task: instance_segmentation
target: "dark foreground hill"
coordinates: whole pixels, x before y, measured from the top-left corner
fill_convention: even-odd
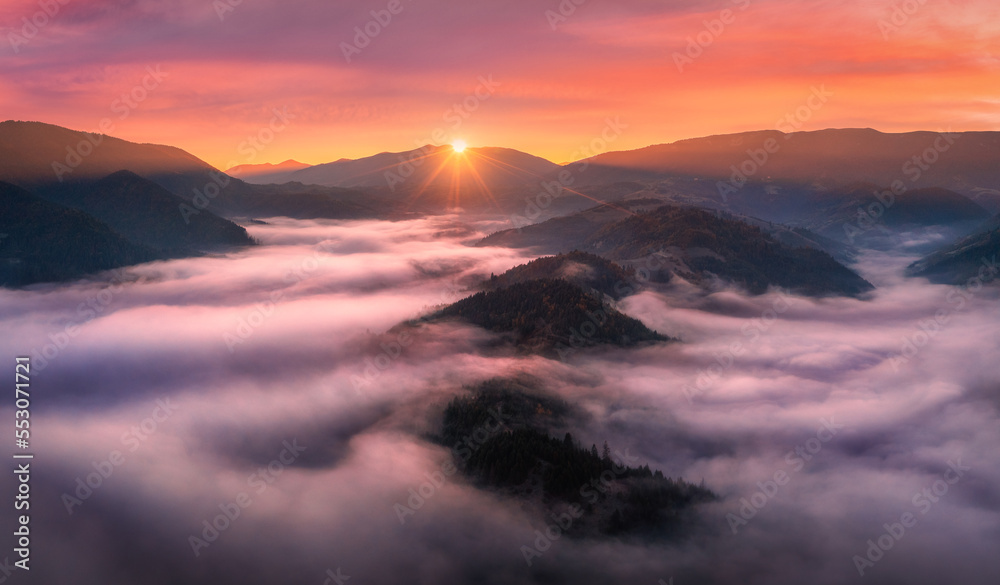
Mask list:
[[[558,438],[551,435],[554,428],[567,429],[572,409],[567,403],[540,393],[530,385],[511,379],[493,379],[470,389],[470,394],[453,399],[445,410],[440,442],[453,447],[459,469],[481,487],[515,497],[535,507],[541,523],[552,524],[558,516],[562,532],[571,536],[638,535],[650,537],[682,536],[684,524],[696,504],[713,500],[717,497],[707,488],[667,477],[660,471],[638,463],[638,459],[605,444],[599,453],[597,445],[583,446],[567,431]],[[469,448],[468,437],[476,437],[475,448]],[[489,434],[484,441],[477,441],[485,432]]]
[[[16,287],[42,282],[71,280],[88,274],[158,259],[160,255],[148,247],[136,244],[87,214],[46,201],[12,185],[0,182],[0,286]]]
[[[181,213],[180,206],[185,201],[156,184],[129,171],[120,171],[97,181],[67,185],[57,189],[45,192],[45,196],[54,202],[86,212],[136,243],[163,250],[212,250],[230,247],[252,245],[253,241],[244,228],[207,210],[188,217]]]

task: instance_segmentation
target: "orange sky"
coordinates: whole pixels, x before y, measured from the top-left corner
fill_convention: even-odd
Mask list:
[[[321,0],[247,0],[220,13],[211,1],[73,0],[42,19],[37,1],[1,0],[0,24],[5,42],[0,67],[0,118],[45,121],[80,130],[96,130],[104,117],[114,122],[112,134],[129,140],[177,145],[219,167],[294,159],[313,164],[411,148],[437,137],[466,139],[473,146],[508,146],[561,162],[586,156],[602,134],[613,139],[602,148],[620,150],[704,135],[775,127],[788,114],[804,130],[832,127],[872,127],[882,130],[1000,130],[1000,4],[994,0],[854,1],[721,0],[717,1],[586,0],[552,28],[547,10],[559,12],[559,0],[468,1],[460,5],[442,0],[384,0],[328,2]],[[379,32],[367,46],[345,58],[344,43],[354,43],[355,26]],[[678,69],[676,58],[698,34],[705,45]],[[808,107],[812,88],[823,88],[829,97]],[[271,125],[275,109],[287,111],[291,119]],[[158,67],[166,76],[155,82],[146,71]],[[609,120],[617,120],[620,131],[606,131]],[[372,10],[388,25],[376,26]]]

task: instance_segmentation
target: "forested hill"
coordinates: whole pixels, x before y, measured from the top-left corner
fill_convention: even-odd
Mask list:
[[[713,500],[716,496],[707,488],[672,478],[605,442],[599,452],[597,445],[581,445],[569,431],[557,438],[550,435],[551,427],[566,428],[570,407],[561,400],[538,393],[529,385],[512,379],[493,379],[470,389],[470,394],[453,399],[445,410],[441,439],[444,446],[453,447],[459,469],[483,488],[498,490],[538,505],[544,512],[544,522],[549,523],[554,514],[575,511],[571,525],[562,527],[569,535],[588,536],[600,534],[640,534],[644,536],[682,536],[682,521],[695,504]],[[468,446],[467,437],[482,436],[482,429],[492,429],[484,441]]]
[[[967,237],[912,264],[906,271],[909,276],[926,277],[934,283],[960,285],[967,284],[975,278],[987,283],[998,278],[998,256],[1000,256],[1000,228],[995,228]]]
[[[16,287],[42,282],[71,280],[91,273],[159,259],[160,255],[148,247],[133,243],[107,226],[85,213],[45,201],[18,187],[0,182],[0,286]]]
[[[754,225],[699,208],[664,205],[649,211],[627,213],[605,206],[514,230],[499,232],[484,239],[478,244],[533,249],[541,253],[555,254],[578,250],[625,264],[636,264],[656,256],[658,265],[668,263],[660,272],[667,279],[671,273],[709,287],[717,279],[739,285],[754,294],[764,293],[772,285],[810,296],[859,296],[873,289],[872,285],[828,254],[818,249],[787,244]],[[788,241],[807,241],[804,237],[784,238]]]
[[[253,241],[244,228],[205,209],[186,218],[179,209],[185,201],[156,184],[129,171],[120,171],[94,182],[72,183],[47,191],[43,195],[55,202],[88,213],[133,241],[157,249],[193,252],[252,245]]]
[[[434,313],[424,320],[433,321],[458,319],[502,334],[519,349],[550,355],[557,354],[561,357],[583,348],[603,344],[628,347],[645,342],[669,341],[667,337],[650,330],[639,321],[623,314],[602,302],[576,285],[562,280],[543,279],[517,283],[497,290],[480,292]]]
[[[578,251],[574,251],[569,253],[540,258],[523,265],[515,267],[500,275],[495,275],[482,285],[485,290],[496,290],[532,280],[549,279],[561,279],[576,285],[586,290],[592,290],[617,300],[633,289],[636,273],[634,269],[625,268],[618,264],[596,255]]]
[[[704,281],[710,274],[740,285],[755,294],[763,293],[772,285],[804,294],[818,296],[835,294],[857,296],[874,289],[872,285],[824,252],[810,248],[794,248],[780,243],[757,227],[738,221],[722,218],[702,209],[665,206],[649,212],[636,214],[602,228],[588,237],[582,248],[608,258],[623,260],[641,258],[662,250],[673,251],[681,261],[683,275],[696,281]]]

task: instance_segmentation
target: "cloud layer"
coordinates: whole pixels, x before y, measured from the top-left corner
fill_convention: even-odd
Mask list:
[[[327,570],[371,583],[622,583],[843,583],[861,579],[854,560],[907,512],[918,520],[864,575],[872,583],[991,582],[1000,530],[1000,405],[995,288],[954,296],[951,289],[898,277],[908,259],[876,254],[865,256],[860,269],[882,286],[873,300],[795,298],[776,293],[750,298],[731,290],[702,298],[651,289],[623,301],[622,310],[685,342],[642,349],[582,352],[566,362],[476,351],[487,333],[456,325],[425,327],[398,347],[391,326],[461,296],[474,279],[524,262],[516,251],[463,246],[490,225],[462,226],[455,217],[393,223],[274,221],[251,231],[267,245],[236,255],[164,262],[132,268],[120,287],[95,282],[0,292],[3,356],[39,352],[32,381],[37,475],[32,476],[33,583],[325,583]],[[448,453],[426,440],[443,405],[466,384],[519,372],[534,375],[581,412],[574,431],[584,443],[608,443],[669,475],[704,482],[723,498],[704,509],[689,538],[672,544],[559,539],[529,568],[519,552],[544,526],[524,508],[449,477],[402,525],[393,505],[405,503],[448,459]],[[209,543],[204,525],[235,506],[241,513]],[[112,458],[120,462],[90,495],[78,485]],[[933,490],[951,464],[969,469],[939,497]],[[774,492],[769,484],[781,471],[787,480]],[[14,481],[3,476],[0,489],[9,494]],[[14,420],[6,403],[1,419]]]

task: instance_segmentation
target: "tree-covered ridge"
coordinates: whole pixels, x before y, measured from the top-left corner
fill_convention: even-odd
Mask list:
[[[666,534],[673,530],[682,513],[695,504],[712,500],[716,496],[705,487],[691,484],[679,478],[672,479],[646,465],[632,466],[632,456],[613,449],[605,442],[600,453],[596,445],[584,447],[567,431],[560,440],[549,435],[549,426],[563,427],[570,407],[562,401],[533,393],[529,387],[512,380],[494,379],[469,389],[471,394],[453,399],[445,409],[442,437],[445,446],[455,445],[461,470],[481,486],[540,501],[546,510],[564,509],[574,504],[584,513],[570,533],[583,534],[594,532],[609,534],[636,532]],[[483,441],[471,443],[476,449],[462,449],[463,438],[473,437],[494,418],[502,418],[503,428]]]
[[[623,291],[631,291],[636,275],[634,268],[625,268],[616,263],[590,253],[573,251],[568,253],[539,258],[526,264],[515,267],[500,275],[493,275],[482,287],[487,290],[496,290],[532,280],[547,279],[560,279],[577,285],[586,290],[594,290],[617,300],[623,297]]]
[[[509,334],[517,347],[545,353],[568,351],[594,345],[605,344],[627,347],[643,342],[666,341],[670,339],[649,329],[639,321],[623,314],[571,283],[561,280],[540,279],[517,283],[502,289],[480,292],[445,308],[427,318],[431,321],[453,318],[459,319],[497,333]]]
[[[161,257],[158,253],[147,247],[135,244],[87,214],[43,200],[20,188],[0,182],[0,286],[23,286],[35,283],[71,280],[91,273],[151,261]]]
[[[811,248],[794,248],[781,244],[757,227],[738,221],[721,218],[702,209],[665,206],[649,212],[635,214],[625,219],[605,226],[589,237],[585,245],[586,249],[613,259],[627,259],[640,258],[664,249],[679,250],[690,272],[684,275],[696,281],[702,280],[710,273],[743,286],[752,293],[761,294],[773,285],[810,295],[821,295],[835,293],[857,296],[873,289],[872,285],[825,253]]]
[[[967,237],[928,256],[910,265],[907,269],[907,276],[924,277],[937,284],[974,285],[977,279],[980,283],[991,282],[1000,275],[997,258],[1000,254],[1000,228],[994,228]],[[1000,222],[1000,215],[992,223]]]

